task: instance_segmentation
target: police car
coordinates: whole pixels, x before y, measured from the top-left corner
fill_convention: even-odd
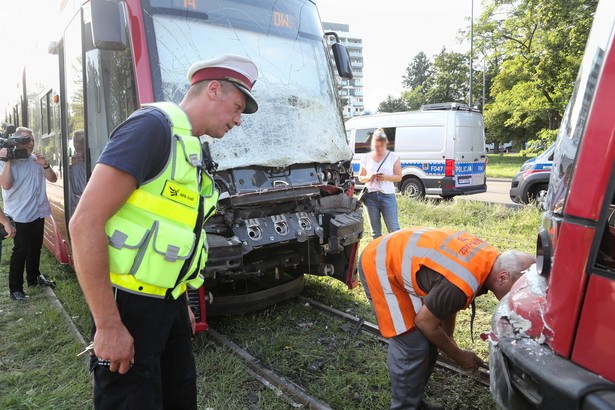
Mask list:
[[[371,138],[374,131],[378,128],[383,128],[388,138],[388,149],[395,152],[400,156],[402,169],[402,180],[398,186],[399,192],[413,198],[420,198],[426,195],[438,195],[448,198],[458,195],[481,193],[486,191],[486,154],[483,118],[481,113],[464,104],[447,103],[425,105],[418,111],[367,115],[351,118],[346,123],[349,142],[354,148],[353,167],[356,176],[359,171],[361,157],[370,152]]]
[[[520,170],[512,180],[511,187],[509,194],[513,202],[527,204],[534,201],[540,209],[544,209],[545,200],[547,195],[549,179],[553,163],[553,158],[555,147],[554,143],[544,152],[535,158],[530,159],[523,164]]]

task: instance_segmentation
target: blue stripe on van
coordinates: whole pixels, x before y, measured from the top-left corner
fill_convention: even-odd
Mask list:
[[[418,162],[414,163],[408,162],[402,162],[401,164],[402,168],[410,167],[414,167],[419,169],[427,175],[444,175],[445,171],[445,163],[426,163]],[[455,168],[455,175],[468,175],[485,174],[485,163],[483,162],[476,163],[476,162],[470,163],[456,163]],[[353,162],[352,166],[355,173],[360,172],[360,164]]]
[[[414,167],[419,169],[423,172],[428,175],[444,175],[445,171],[445,163],[426,163],[428,162],[423,163],[419,162],[415,163],[411,163],[401,163],[402,168],[410,167]]]
[[[485,174],[485,162],[466,162],[464,163],[455,163],[455,175],[468,175]]]

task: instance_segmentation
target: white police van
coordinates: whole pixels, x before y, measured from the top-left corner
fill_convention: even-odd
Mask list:
[[[466,104],[447,103],[425,105],[418,111],[379,114],[354,117],[345,122],[350,145],[354,147],[353,170],[358,177],[361,157],[370,151],[371,137],[376,128],[383,128],[389,140],[388,149],[400,155],[402,170],[402,180],[397,187],[402,193],[415,198],[420,198],[427,194],[450,198],[454,196],[486,192],[486,154],[483,119],[481,112],[470,110]]]

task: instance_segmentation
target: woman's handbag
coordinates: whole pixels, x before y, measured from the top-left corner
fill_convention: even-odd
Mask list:
[[[368,188],[366,187],[364,187],[359,194],[357,199],[362,203],[365,203],[367,192],[368,194]],[[392,151],[388,151],[388,152],[384,158],[381,162],[379,166],[376,171],[377,174],[383,164],[386,160],[391,152]]]

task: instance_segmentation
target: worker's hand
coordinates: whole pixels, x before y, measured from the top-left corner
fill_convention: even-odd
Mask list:
[[[6,148],[2,148],[1,150],[0,148],[0,157],[5,158],[7,157],[8,152]]]
[[[120,375],[127,373],[134,361],[134,339],[124,325],[120,322],[119,324],[108,327],[101,328],[97,328],[94,338],[94,352],[95,356],[102,360],[110,360],[110,371],[114,372],[119,370]]]
[[[475,370],[478,369],[478,365],[484,361],[473,352],[469,350],[463,350],[459,349],[456,353],[453,358],[462,368],[467,369],[471,369]]]
[[[16,229],[14,225],[9,222],[9,223],[3,225],[7,233],[7,234],[4,238],[8,239],[9,238],[14,238],[16,234]]]
[[[191,340],[195,339],[194,338],[196,326],[196,321],[195,316],[192,310],[188,304],[188,312],[191,328],[192,336]]]

